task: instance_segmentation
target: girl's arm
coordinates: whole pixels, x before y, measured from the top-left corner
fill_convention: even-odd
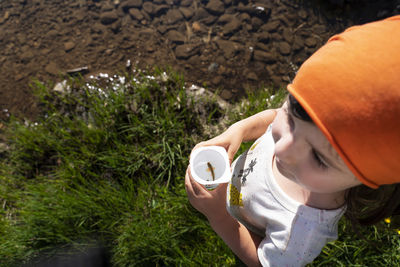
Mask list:
[[[232,125],[233,126],[235,125],[243,131],[243,140],[241,140],[245,142],[254,140],[258,138],[265,133],[268,127],[273,121],[277,113],[276,109],[268,109],[240,121]]]
[[[219,219],[208,218],[211,226],[213,229],[224,241],[239,258],[248,266],[262,266],[258,258],[257,249],[262,240],[262,238],[248,230],[245,226],[229,215],[229,214],[225,209],[226,214],[221,215]]]
[[[194,147],[194,149],[199,147],[204,146],[216,145],[224,147],[227,151],[230,162],[232,162],[233,158],[240,146],[242,142],[251,141],[256,139],[260,137],[267,129],[274,119],[276,115],[276,109],[270,109],[258,113],[252,116],[237,122],[230,126],[225,132],[220,135],[213,138],[207,141],[201,142]]]
[[[199,184],[190,176],[190,172],[188,167],[185,179],[185,185],[189,200],[193,207],[205,215],[209,221],[211,226],[214,230],[240,259],[249,266],[260,266],[257,253],[257,249],[262,239],[258,236],[251,232],[228,213],[226,209],[226,192],[227,184],[219,185],[216,189],[209,191]]]

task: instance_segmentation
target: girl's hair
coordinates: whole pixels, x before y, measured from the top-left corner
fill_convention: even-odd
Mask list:
[[[383,185],[376,189],[369,188],[363,184],[349,189],[346,195],[346,201],[347,209],[345,215],[351,222],[360,224],[361,225],[371,225],[393,215],[400,215],[400,184]],[[297,100],[290,93],[288,97],[290,111],[293,115],[302,120],[309,122],[313,122],[311,118]]]

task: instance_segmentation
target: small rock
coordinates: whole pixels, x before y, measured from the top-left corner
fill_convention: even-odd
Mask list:
[[[228,100],[232,98],[232,94],[229,90],[225,89],[221,92],[221,95],[220,95],[223,99]]]
[[[223,81],[223,77],[218,75],[219,76],[216,76],[211,79],[211,83],[214,85],[218,85]]]
[[[226,59],[230,59],[236,55],[239,51],[243,49],[242,45],[236,42],[225,40],[217,40],[216,42],[218,46],[219,49],[222,50]]]
[[[224,14],[220,16],[218,20],[218,23],[225,24],[231,22],[234,18],[235,20],[235,16],[231,14]]]
[[[294,51],[298,51],[302,49],[303,49],[304,45],[304,43],[303,38],[302,38],[299,36],[295,36],[294,39],[293,45],[292,47]]]
[[[175,56],[179,59],[186,59],[193,56],[194,55],[198,52],[195,45],[191,44],[184,44],[182,45],[178,45],[175,49]]]
[[[141,7],[143,3],[142,0],[126,0],[128,1],[123,1],[121,5],[121,9],[122,8],[124,12],[128,12],[130,8],[139,8]]]
[[[195,13],[193,19],[197,21],[203,20],[206,19],[211,16],[204,8],[201,7],[196,10],[195,9]]]
[[[249,72],[246,76],[247,80],[258,81],[258,75],[257,77],[256,73],[252,72]]]
[[[179,10],[185,18],[186,19],[188,20],[189,19],[194,15],[194,13],[193,9],[184,7],[180,7]]]
[[[178,22],[184,18],[181,12],[177,9],[170,9],[165,16],[166,23],[169,24],[174,24]]]
[[[251,20],[251,24],[253,27],[253,28],[257,29],[262,26],[264,22],[260,18],[256,17],[252,17]]]
[[[157,33],[156,32],[154,29],[150,28],[143,28],[143,29],[139,31],[139,37],[143,37],[148,38],[153,36]]]
[[[286,42],[282,42],[280,43],[279,44],[279,50],[282,55],[286,55],[285,56],[290,54],[291,50],[291,49],[290,45]]]
[[[280,25],[280,22],[276,20],[274,21],[268,22],[268,23],[263,25],[261,28],[262,31],[273,32],[277,31]]]
[[[65,42],[64,45],[64,49],[67,53],[68,52],[74,48],[75,47],[75,43],[71,41],[67,41],[69,42]]]
[[[260,50],[255,50],[254,53],[254,60],[260,61],[268,63],[272,63],[276,62],[276,58],[273,54],[269,52],[265,52]]]
[[[289,43],[292,43],[293,39],[293,35],[291,31],[292,30],[290,30],[287,28],[286,27],[283,31],[283,34],[282,35],[285,41]]]
[[[317,40],[315,37],[310,37],[305,40],[305,45],[308,47],[312,48],[316,46],[318,41]]]
[[[155,5],[151,2],[144,2],[142,7],[144,11],[151,15],[152,15],[155,9]]]
[[[211,0],[207,3],[206,8],[210,13],[211,13],[215,15],[219,15],[223,13],[224,13],[225,9],[224,3],[219,0]]]
[[[52,61],[46,65],[45,70],[47,72],[50,74],[54,75],[58,75],[60,73],[59,69],[57,65],[54,61]]]
[[[139,9],[134,8],[130,8],[129,11],[129,13],[132,19],[137,19],[135,20],[142,21],[140,20],[144,19],[144,17],[142,13],[141,13]]]
[[[170,40],[171,42],[179,44],[183,44],[185,40],[185,36],[181,33],[175,30],[171,30],[166,34],[166,38]]]
[[[224,35],[231,35],[235,32],[239,30],[241,27],[241,21],[235,18],[233,20],[225,25],[224,26],[222,31]]]
[[[113,11],[105,12],[100,15],[100,20],[102,24],[106,25],[110,24],[114,22],[118,19],[118,15],[116,11],[115,10]]]

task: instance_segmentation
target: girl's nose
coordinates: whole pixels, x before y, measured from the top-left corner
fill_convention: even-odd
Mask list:
[[[294,166],[298,160],[298,159],[302,157],[302,153],[301,146],[293,134],[286,134],[280,137],[275,144],[275,155],[286,164]]]

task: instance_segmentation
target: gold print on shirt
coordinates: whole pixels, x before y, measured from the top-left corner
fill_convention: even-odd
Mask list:
[[[255,142],[250,148],[250,151],[253,151],[255,148],[260,142],[261,141],[259,141]]]
[[[230,186],[229,193],[230,191],[229,197],[230,205],[241,206],[243,206],[242,197],[242,195],[234,185],[230,184]]]

